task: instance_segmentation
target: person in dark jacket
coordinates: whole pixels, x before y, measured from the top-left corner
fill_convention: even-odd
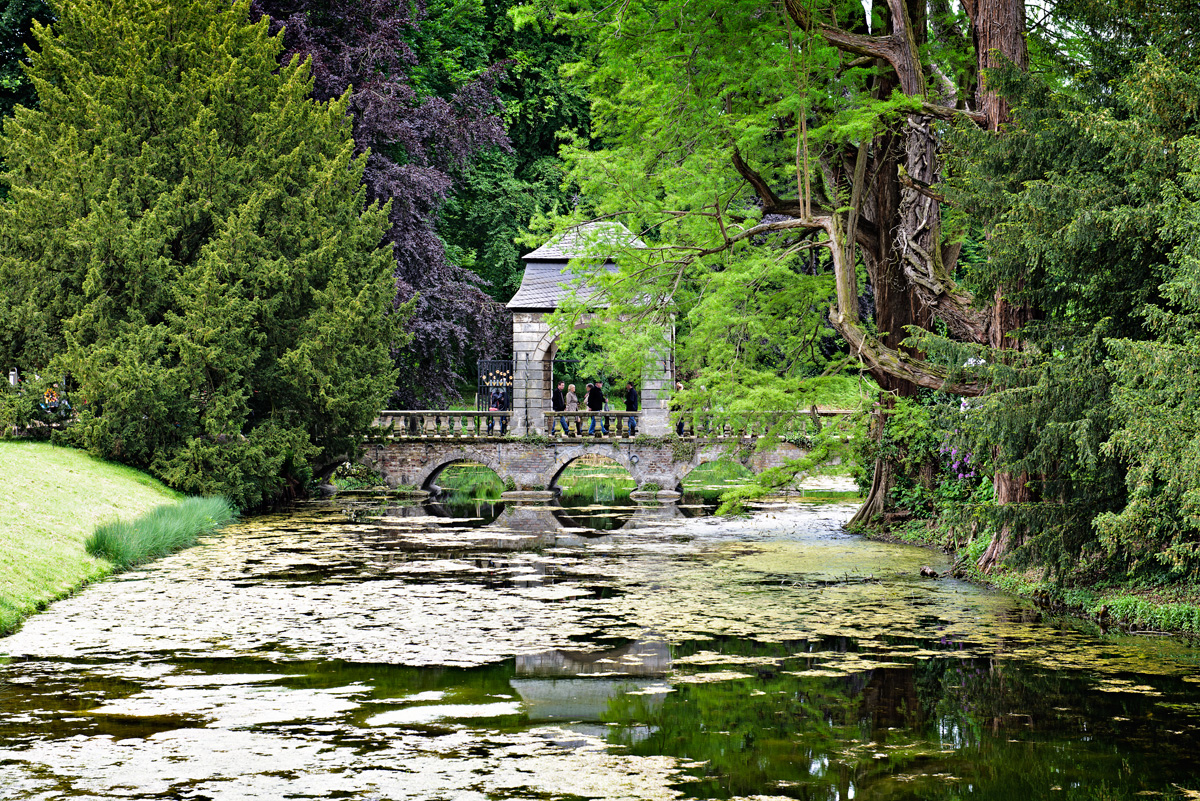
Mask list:
[[[601,380],[597,380],[592,386],[587,395],[586,402],[588,409],[594,413],[599,412],[603,410],[605,402],[605,398],[603,393]],[[593,414],[590,421],[588,436],[594,436],[597,417]],[[602,421],[602,431],[606,436],[608,433],[607,421]]]
[[[639,396],[632,382],[627,382],[625,398],[625,410],[628,412],[637,412],[639,404]],[[636,436],[637,417],[631,417],[628,419],[630,436]]]
[[[672,400],[671,405],[672,412],[677,415],[676,429],[677,435],[682,437],[684,434],[684,421],[681,407],[678,400],[678,396],[684,389],[682,382],[676,382],[675,387],[675,396]]]
[[[560,381],[554,389],[552,395],[552,410],[555,412],[564,412],[566,409],[566,403],[564,395],[565,382]],[[560,415],[559,419],[565,436],[569,434],[568,425],[565,415]],[[552,418],[550,428],[550,433],[553,433],[555,427]]]
[[[492,391],[489,402],[489,410],[503,412],[508,410],[508,404],[506,393],[498,387]],[[499,418],[500,426],[500,435],[504,436],[506,432],[508,419],[506,415]],[[489,435],[492,434],[495,418],[489,416],[487,427]]]

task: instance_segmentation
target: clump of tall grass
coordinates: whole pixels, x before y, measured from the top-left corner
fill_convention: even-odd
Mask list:
[[[596,502],[628,502],[630,492],[636,488],[636,483],[625,469],[615,462],[604,457],[594,457],[589,459],[586,455],[568,466],[559,477],[556,484],[560,490],[560,497],[564,500],[588,500]]]
[[[504,483],[496,473],[484,465],[476,463],[456,463],[446,467],[436,479],[437,485],[455,496],[465,499],[490,500],[498,500],[505,489]]]
[[[191,497],[177,504],[161,506],[132,521],[117,520],[99,524],[85,544],[87,552],[95,557],[107,559],[119,570],[145,563],[190,546],[196,542],[200,535],[210,532],[233,520],[237,514],[226,498],[216,497]]]
[[[749,483],[753,480],[753,473],[741,464],[729,459],[721,459],[715,461],[703,463],[691,471],[683,480],[683,486],[688,490],[697,490],[713,488],[728,485],[741,485]]]

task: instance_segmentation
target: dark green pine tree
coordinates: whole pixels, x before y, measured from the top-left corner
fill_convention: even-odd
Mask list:
[[[5,125],[3,147],[10,201],[0,207],[0,281],[6,301],[0,312],[0,359],[29,371],[68,376],[80,418],[66,436],[95,454],[146,468],[184,492],[227,494],[237,505],[254,506],[298,485],[349,453],[393,387],[397,324],[390,253],[379,245],[387,225],[386,209],[367,205],[344,101],[313,102],[308,65],[295,60],[279,69],[280,37],[269,35],[267,23],[249,24],[247,2],[218,0],[72,0],[52,29],[34,25],[39,48],[29,72],[38,94],[38,109],[19,108]]]

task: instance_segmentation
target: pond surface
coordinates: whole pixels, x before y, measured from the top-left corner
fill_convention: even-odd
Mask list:
[[[0,759],[0,799],[671,799],[680,798],[939,799],[1198,798],[1200,789],[1200,651],[1166,638],[1103,637],[1042,616],[1017,600],[951,579],[922,579],[920,566],[947,567],[932,551],[865,541],[840,531],[853,506],[767,503],[746,519],[714,520],[693,505],[555,508],[496,504],[401,506],[384,497],[359,496],[298,506],[287,513],[253,518],[193,549],[95,586],[37,616],[0,644]]]

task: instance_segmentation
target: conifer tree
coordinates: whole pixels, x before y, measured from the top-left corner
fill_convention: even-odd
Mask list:
[[[146,468],[183,491],[226,494],[241,506],[255,506],[347,455],[390,391],[395,377],[391,357],[397,323],[390,252],[379,246],[388,224],[386,207],[367,206],[361,178],[366,158],[355,157],[345,97],[325,103],[312,101],[309,66],[296,58],[280,69],[281,37],[271,35],[266,21],[250,25],[247,3],[216,0],[76,0],[64,4],[54,29],[33,26],[40,49],[28,71],[38,93],[38,109],[19,108],[5,126],[3,146],[10,200],[0,208],[0,279],[7,301],[0,315],[0,357],[25,369],[67,376],[80,417],[67,436],[98,455]]]

